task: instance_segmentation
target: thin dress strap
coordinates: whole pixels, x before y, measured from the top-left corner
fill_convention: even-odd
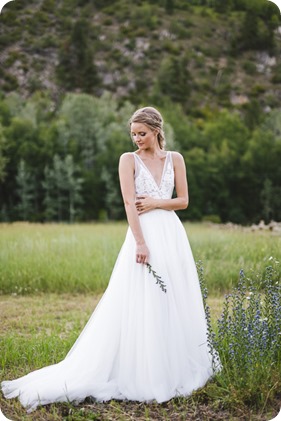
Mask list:
[[[135,152],[133,152],[135,166],[134,173],[135,178],[138,177],[140,170],[140,162],[138,158],[139,158]]]
[[[150,171],[143,162],[141,158],[138,156],[136,152],[133,152],[135,164],[135,178],[139,175],[140,169],[141,165],[142,166],[147,170],[148,170],[151,175]],[[165,173],[170,164],[173,169],[173,165],[172,154],[170,151],[166,151],[167,154],[166,157],[164,165],[162,175],[162,179],[165,175]]]

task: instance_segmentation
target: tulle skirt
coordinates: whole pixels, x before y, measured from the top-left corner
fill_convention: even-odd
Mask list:
[[[164,402],[176,396],[187,396],[194,390],[204,385],[213,374],[212,361],[207,344],[207,331],[204,310],[196,268],[185,230],[174,211],[154,210],[140,216],[142,230],[150,252],[149,262],[166,286],[166,294],[160,287],[146,265],[135,263],[135,240],[129,228],[112,273],[107,289],[91,317],[75,343],[63,361],[32,372],[16,380],[1,382],[2,392],[6,398],[18,397],[23,406],[32,412],[37,406],[55,402],[69,401],[77,403],[90,396],[100,402],[115,399],[123,400]]]

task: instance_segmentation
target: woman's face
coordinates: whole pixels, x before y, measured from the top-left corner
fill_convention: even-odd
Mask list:
[[[145,124],[139,123],[132,123],[131,126],[131,135],[132,139],[139,149],[142,150],[148,149],[155,146],[157,143],[157,132],[152,130],[147,126]]]

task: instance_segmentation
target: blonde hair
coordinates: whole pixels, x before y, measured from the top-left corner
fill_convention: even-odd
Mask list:
[[[163,128],[163,119],[159,111],[153,107],[147,107],[137,109],[128,122],[130,127],[132,123],[140,123],[144,124],[152,130],[157,132],[157,138],[159,145],[160,149],[165,149],[165,136]]]

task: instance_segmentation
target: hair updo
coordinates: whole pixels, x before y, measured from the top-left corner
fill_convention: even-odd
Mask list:
[[[165,137],[163,127],[163,119],[159,111],[152,107],[143,107],[145,108],[138,109],[132,116],[129,121],[129,127],[133,123],[141,123],[145,125],[154,131],[157,130],[157,138],[159,145],[160,149],[165,149]]]

